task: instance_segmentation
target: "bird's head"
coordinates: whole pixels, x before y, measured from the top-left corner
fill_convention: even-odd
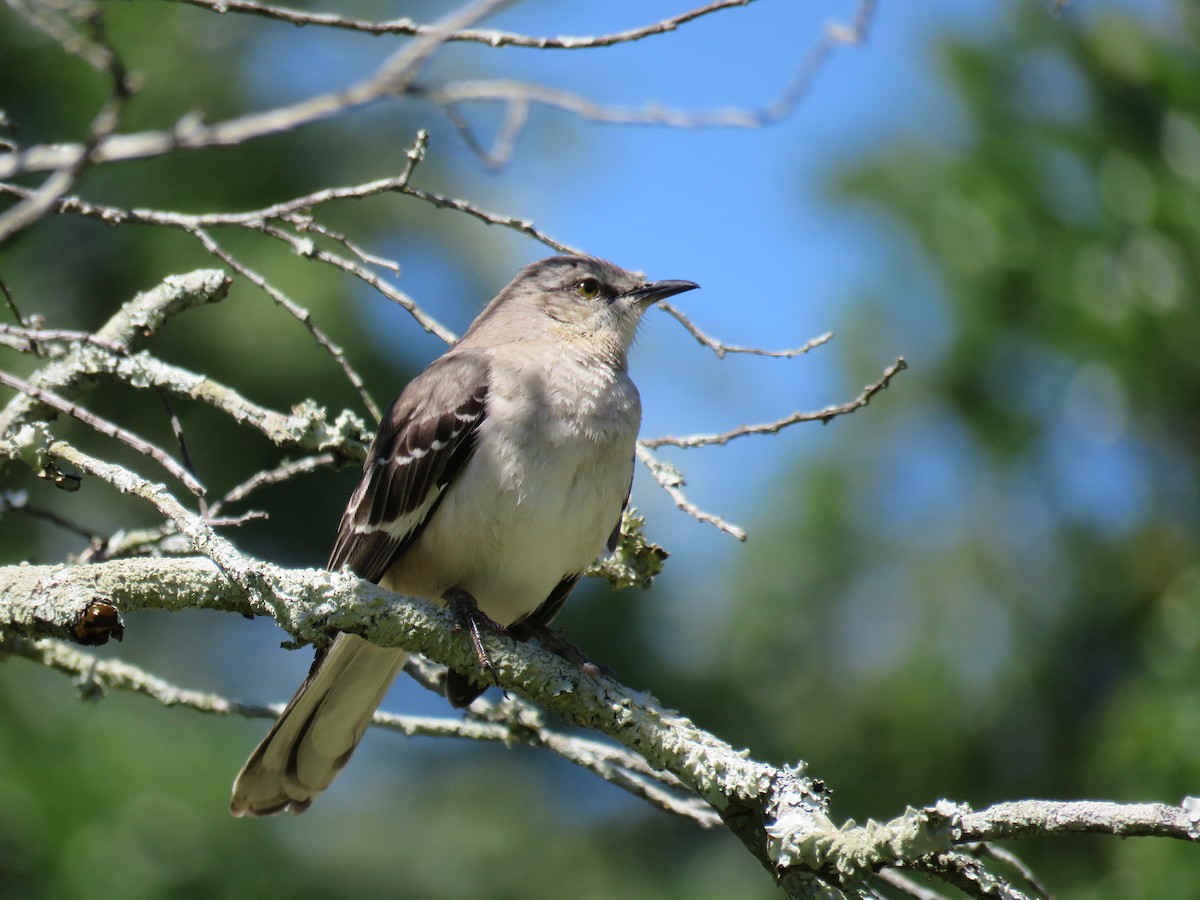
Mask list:
[[[616,355],[623,361],[644,311],[660,300],[699,287],[694,282],[679,280],[649,281],[640,274],[627,271],[605,260],[582,256],[556,256],[527,265],[481,315],[472,331],[483,321],[502,316],[510,326],[522,323],[535,333],[527,333],[518,339],[555,339],[574,344],[594,344],[598,350]]]

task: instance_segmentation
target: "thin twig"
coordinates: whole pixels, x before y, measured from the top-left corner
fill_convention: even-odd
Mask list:
[[[37,345],[45,343],[87,343],[117,354],[123,354],[126,350],[119,345],[102,339],[91,333],[64,329],[42,329],[8,325],[0,323],[0,335],[10,336],[19,340],[26,341],[30,352],[37,353]],[[0,290],[7,294],[7,290],[0,281]],[[13,306],[14,315],[20,315]]]
[[[1029,896],[1002,878],[993,874],[977,860],[960,852],[945,851],[927,856],[911,864],[912,868],[938,877],[969,896],[996,898],[1003,900],[1032,900]]]
[[[161,401],[168,418],[180,452],[183,465],[186,470],[198,479],[198,473],[188,448],[182,425],[173,408],[167,390],[158,386],[155,390]],[[199,508],[202,516],[209,516],[205,498],[202,494],[198,499]]]
[[[184,116],[172,130],[106,136],[88,155],[91,163],[106,163],[149,158],[186,150],[240,145],[256,139],[289,132],[304,126],[349,112],[388,97],[402,96],[411,92],[411,84],[423,65],[452,34],[465,28],[511,0],[483,0],[456,11],[441,22],[429,27],[419,39],[391,55],[368,77],[345,88],[313,96],[289,105],[247,114],[210,125],[205,124],[197,113]],[[80,144],[55,143],[30,147],[0,157],[0,178],[8,178],[21,172],[45,171],[71,165],[87,149]]]
[[[204,516],[205,520],[210,526],[215,528],[222,527],[236,527],[251,521],[255,521],[266,520],[270,518],[269,514],[263,511],[252,510],[236,516],[220,517],[215,517],[210,514]]]
[[[468,24],[505,2],[493,0],[473,6],[423,31],[420,40],[387,59],[370,77],[343,89],[311,97],[296,103],[206,126],[196,115],[186,116],[172,130],[111,136],[100,142],[91,156],[94,164],[153,157],[181,150],[242,144],[255,139],[291,131],[306,125],[339,115],[387,97],[419,94],[447,107],[470,101],[550,105],[592,120],[621,124],[656,124],[684,128],[719,127],[761,127],[786,117],[799,104],[815,77],[838,46],[863,42],[875,15],[876,0],[860,0],[849,25],[830,24],[777,99],[759,109],[730,109],[690,112],[652,106],[636,109],[604,106],[582,96],[540,85],[509,81],[463,81],[437,87],[418,86],[413,79],[436,48],[466,30]],[[20,172],[60,168],[76,158],[82,149],[76,144],[46,144],[0,156],[0,178],[8,178]],[[511,132],[505,143],[513,144]]]
[[[307,257],[333,266],[358,278],[403,308],[427,331],[450,344],[455,338],[455,334],[426,312],[410,297],[369,270],[339,255],[319,248],[310,239],[297,237],[281,229],[265,224],[260,230],[263,234],[289,244],[297,252]],[[373,408],[373,414],[376,419],[381,417],[377,408]]]
[[[988,842],[978,842],[967,847],[973,855],[991,857],[1011,867],[1026,882],[1036,895],[1047,900],[1051,897],[1050,892],[1027,864],[1009,850]]]
[[[59,28],[62,23],[36,5],[30,6],[22,0],[6,0],[10,5],[61,43],[66,50],[83,58],[109,76],[111,92],[90,124],[86,138],[74,157],[64,160],[32,195],[0,215],[0,246],[31,226],[51,209],[57,200],[68,192],[83,173],[94,161],[97,148],[115,133],[125,104],[134,92],[134,86],[120,57],[109,42],[105,31],[102,13],[99,8],[86,7],[85,22],[91,33],[91,42],[81,39],[69,29]]]
[[[242,263],[222,248],[205,229],[189,227],[185,229],[200,241],[207,250],[266,293],[271,299],[304,325],[319,345],[334,359],[355,389],[368,412],[377,420],[382,417],[381,411],[368,392],[361,378],[346,358],[344,352],[316,325],[308,311],[297,304],[272,285],[262,276]]]
[[[414,85],[414,92],[423,94],[442,107],[448,118],[463,137],[467,145],[488,168],[498,169],[509,161],[519,133],[528,120],[529,107],[535,104],[556,108],[588,120],[613,124],[646,124],[688,129],[705,128],[759,128],[778,122],[789,116],[804,98],[820,70],[839,46],[861,43],[865,40],[875,15],[876,0],[860,0],[850,24],[831,23],[801,62],[789,82],[776,99],[758,108],[732,108],[696,111],[673,109],[656,104],[636,108],[600,104],[581,94],[539,84],[503,79],[461,80],[437,87],[424,88]],[[502,103],[507,108],[501,126],[490,149],[476,138],[468,121],[458,112],[458,106],[470,102]]]
[[[515,217],[503,216],[485,211],[464,200],[446,197],[416,188],[405,187],[404,193],[443,209],[451,209],[468,214],[487,224],[509,228],[534,239],[562,253],[580,253],[580,250],[557,240],[535,227],[532,221]]]
[[[636,448],[637,458],[645,465],[657,482],[669,495],[677,508],[703,523],[711,524],[740,541],[746,541],[746,531],[740,527],[732,524],[717,515],[705,512],[690,502],[682,490],[684,479],[677,468],[654,455],[644,441],[639,441]]]
[[[669,446],[687,449],[714,445],[721,446],[734,439],[751,435],[774,434],[796,424],[811,421],[819,421],[825,424],[839,416],[849,414],[867,405],[875,395],[888,387],[892,378],[899,372],[908,368],[904,358],[900,357],[887,367],[877,381],[866,386],[857,398],[846,403],[827,407],[815,412],[798,412],[771,422],[741,426],[722,433],[692,435],[681,437],[667,436],[640,440],[642,446],[652,449]]]
[[[690,792],[675,775],[652,768],[642,756],[616,744],[564,733],[548,727],[542,710],[523,698],[509,696],[499,703],[477,700],[469,710],[469,719],[503,725],[507,740],[547,749],[665,811],[692,819],[703,827],[713,827],[720,824],[720,817],[713,809]]]
[[[376,711],[371,725],[407,735],[479,740],[544,748],[663,810],[692,819],[704,827],[720,825],[720,818],[709,806],[690,794],[674,776],[649,770],[644,758],[628,749],[589,738],[568,735],[545,726],[543,714],[527,702],[493,705],[480,702],[483,711],[466,720],[398,715]],[[167,707],[182,706],[204,713],[251,718],[276,718],[284,706],[255,704],[182,688],[133,665],[115,660],[103,660],[58,640],[0,637],[1,651],[21,656],[60,672],[74,676],[84,697],[95,698],[106,689],[127,691],[148,697]],[[655,781],[663,780],[675,790],[666,790]]]
[[[888,868],[875,873],[875,877],[900,891],[905,895],[916,900],[950,900],[946,896],[917,883],[910,878],[894,869]]]
[[[190,543],[178,530],[173,523],[168,521],[152,528],[120,530],[107,537],[94,537],[87,548],[74,556],[70,561],[81,564],[85,564],[144,555],[167,556],[195,553]],[[178,545],[179,551],[175,553],[172,543]]]
[[[717,0],[709,4],[645,26],[605,35],[541,37],[494,30],[464,28],[450,33],[444,40],[480,43],[492,47],[508,46],[539,49],[592,49],[630,42],[675,30],[678,26],[723,9],[747,5],[755,0]],[[374,35],[389,34],[409,36],[419,36],[430,33],[430,26],[417,23],[407,17],[381,21],[355,20],[335,13],[316,13],[246,0],[177,0],[222,14],[242,13],[275,19],[299,26],[311,25],[349,30]]]
[[[728,344],[705,333],[674,305],[661,301],[657,306],[673,317],[702,345],[712,350],[718,358],[723,358],[728,354],[744,354],[775,358],[789,359],[803,355],[833,339],[833,332],[827,332],[794,349],[774,350]]]
[[[47,521],[89,541],[94,541],[95,533],[62,516],[55,512],[28,503],[28,495],[23,491],[5,491],[0,493],[0,513],[9,510],[14,510],[30,517]]]
[[[162,449],[132,433],[50,391],[40,388],[6,372],[0,371],[0,382],[82,422],[100,433],[120,441],[140,453],[153,459],[184,484],[194,495],[203,496],[205,489],[201,483]]]
[[[333,453],[321,453],[293,461],[286,461],[275,468],[261,471],[230,490],[219,500],[210,507],[209,514],[216,515],[227,505],[241,500],[251,493],[265,486],[281,483],[297,475],[313,471],[320,468],[332,465],[338,461]]]
[[[90,39],[83,35],[60,15],[54,4],[21,0],[5,0],[8,6],[25,19],[27,23],[38,29],[58,43],[64,52],[83,60],[100,72],[110,72],[114,64],[114,53],[110,45],[100,42],[94,32]],[[87,19],[97,14],[98,10],[90,9],[83,3],[65,4],[76,19],[82,18]]]
[[[7,307],[13,317],[21,328],[27,328],[29,323],[23,317],[18,308],[14,297],[6,282],[0,278],[0,291],[4,296]],[[2,327],[8,328],[13,326],[6,325]]]

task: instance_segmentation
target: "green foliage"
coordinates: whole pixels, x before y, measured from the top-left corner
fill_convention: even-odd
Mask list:
[[[770,536],[751,545],[756,561],[741,578],[724,668],[751,685],[714,727],[778,758],[802,753],[834,790],[834,815],[887,817],[907,803],[945,796],[977,803],[1028,796],[1120,798],[1176,802],[1200,783],[1200,626],[1197,497],[1200,457],[1200,23],[1194,5],[1180,2],[1171,36],[1151,32],[1143,20],[1115,13],[1050,20],[1036,4],[1013,9],[1009,23],[980,42],[947,41],[940,52],[945,81],[959,101],[962,128],[948,140],[912,135],[845,169],[838,194],[885,213],[901,232],[886,287],[873,292],[848,329],[855,344],[903,346],[912,374],[871,415],[837,425],[843,438],[829,460],[798,472],[753,534]],[[1187,896],[1194,890],[1195,847],[1059,841],[1016,846],[1059,896]],[[916,311],[903,309],[907,296],[924,294]]]
[[[1048,18],[1040,4],[1013,5],[1011,23],[981,41],[943,44],[944,79],[961,105],[962,130],[946,142],[899,140],[842,174],[838,199],[886,212],[900,237],[880,287],[856,306],[838,341],[852,360],[904,352],[912,370],[870,411],[831,424],[838,446],[773,487],[732,586],[738,600],[709,668],[682,674],[659,662],[670,636],[639,630],[639,592],[605,593],[573,612],[597,658],[623,672],[635,658],[650,690],[717,734],[777,762],[804,757],[834,791],[834,816],[885,819],[942,796],[973,803],[1033,796],[1175,801],[1200,785],[1200,582],[1197,490],[1200,432],[1200,26],[1193,4],[1179,0],[1177,29],[1165,36],[1124,15]],[[127,696],[81,704],[61,677],[11,660],[0,671],[0,897],[410,896],[707,898],[777,896],[756,864],[729,834],[708,834],[644,807],[540,754],[373,736],[323,804],[299,819],[235,822],[224,811],[229,781],[263,724],[212,719]],[[413,130],[359,117],[353,141],[333,126],[229,151],[207,151],[89,175],[90,197],[189,210],[244,209],[331,184],[393,173]],[[52,217],[3,257],[5,283],[56,326],[89,327],[165,273],[213,263],[187,235]],[[254,289],[239,283],[225,302],[170,323],[154,352],[236,384],[252,400],[287,409],[302,391],[335,410],[356,402],[333,362],[315,353],[305,329]],[[174,4],[107,4],[112,38],[157,79],[133,105],[129,127],[170,127],[180,89],[206,100],[209,121],[248,107],[262,33]],[[1060,897],[1186,896],[1195,891],[1196,848],[1162,841],[1058,840],[1018,847]],[[100,79],[20,26],[0,28],[0,103],[31,143],[82,134],[104,91]],[[178,682],[229,690],[230,672],[275,649],[279,633],[250,623],[144,617],[121,652]],[[242,527],[238,544],[282,564],[320,562],[354,476],[315,475],[254,502],[273,518]],[[216,233],[239,257],[311,310],[337,343],[379,327],[343,280],[261,239]],[[275,460],[274,451],[205,409],[179,409],[198,468],[216,494]],[[412,254],[434,252],[455,225],[417,226],[397,197],[354,205],[356,241],[385,237]],[[80,544],[14,515],[0,520],[5,558],[57,559]],[[107,388],[94,395],[97,413],[130,415],[140,432],[169,445],[170,430],[155,398]],[[393,347],[359,341],[354,359],[378,399],[386,399],[414,361]],[[144,508],[87,484],[70,511],[97,532],[136,523]],[[256,683],[254,699],[283,696],[292,685]],[[662,562],[649,544],[636,573]],[[468,310],[435,311],[460,327]],[[397,707],[419,710],[423,698],[406,695]]]

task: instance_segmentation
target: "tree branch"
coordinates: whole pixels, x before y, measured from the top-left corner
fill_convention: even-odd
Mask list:
[[[649,25],[605,35],[542,37],[488,29],[460,29],[446,36],[447,41],[482,43],[492,48],[509,46],[539,49],[589,49],[611,46],[673,31],[681,25],[715,12],[733,7],[745,6],[755,0],[717,0],[708,4]],[[175,0],[223,14],[240,13],[275,19],[299,26],[310,25],[348,30],[374,35],[389,34],[411,36],[428,34],[432,28],[406,17],[382,21],[356,20],[334,13],[310,12],[246,0]]]
[[[400,96],[410,91],[411,83],[425,62],[455,32],[471,24],[510,0],[477,0],[432,26],[417,40],[388,57],[371,76],[344,89],[317,95],[293,104],[242,116],[207,126],[195,115],[184,116],[171,131],[154,131],[102,137],[90,151],[86,145],[64,143],[35,146],[0,156],[0,178],[8,178],[19,173],[67,168],[86,153],[91,164],[150,158],[182,150],[239,145],[256,139],[288,132],[312,123],[343,114],[389,96]]]
[[[35,373],[28,381],[35,388],[68,400],[75,399],[92,386],[90,375],[99,358],[110,355],[115,347],[125,354],[133,351],[160,328],[169,318],[188,309],[224,299],[231,282],[222,271],[207,269],[167,278],[152,290],[139,294],[127,303],[96,332],[94,341],[79,344]],[[36,422],[53,420],[55,411],[46,402],[26,393],[19,393],[0,412],[0,439],[16,440]],[[0,477],[4,474],[8,464],[7,454],[0,454]]]
[[[1121,835],[1158,835],[1200,843],[1200,818],[1194,806],[1033,801],[998,805],[980,812],[947,802],[909,812],[885,824],[834,826],[825,813],[826,799],[798,769],[781,769],[756,761],[642,693],[602,676],[592,677],[551,653],[489,633],[482,636],[500,685],[572,722],[604,733],[644,759],[652,772],[663,772],[711,807],[793,896],[811,896],[822,884],[851,896],[870,896],[863,885],[876,870],[900,864],[934,873],[959,886],[980,885],[1003,896],[1024,897],[1019,890],[988,872],[968,851],[975,841],[1030,834],[1100,832]],[[481,674],[471,642],[453,631],[453,614],[433,603],[398,597],[346,573],[283,569],[261,561],[241,560],[259,575],[253,585],[231,580],[210,559],[193,557],[172,559],[130,559],[83,566],[13,566],[0,568],[0,632],[31,639],[49,636],[70,640],[97,604],[126,611],[199,608],[270,615],[297,641],[323,644],[334,631],[351,631],[384,646],[400,647],[465,672]],[[39,643],[23,646],[22,655],[48,654],[55,666],[70,669],[57,649]],[[227,703],[182,695],[209,712],[234,711]],[[142,693],[177,698],[162,686],[149,682]],[[606,751],[596,750],[589,767],[595,770]],[[579,760],[594,752],[579,749]]]
[[[852,413],[868,405],[877,394],[888,388],[894,376],[908,367],[904,358],[900,357],[885,369],[878,380],[864,387],[858,397],[846,403],[828,406],[815,412],[798,412],[771,422],[740,426],[721,433],[691,435],[682,437],[667,436],[641,439],[640,446],[650,449],[669,446],[687,449],[714,445],[721,446],[737,438],[752,435],[775,434],[789,427],[803,422],[816,421],[826,424],[836,417]]]
[[[682,786],[670,775],[649,769],[641,757],[619,747],[592,739],[567,734],[546,725],[544,713],[525,701],[508,699],[496,705],[479,700],[466,719],[405,716],[376,711],[371,725],[411,736],[464,739],[544,748],[663,810],[692,820],[703,827],[712,827],[721,821],[713,811],[696,798],[680,794]],[[180,706],[208,714],[273,720],[283,710],[283,704],[257,704],[226,698],[216,694],[181,688],[136,666],[117,660],[104,660],[55,638],[28,639],[0,631],[0,656],[18,656],[73,677],[82,698],[94,699],[111,689],[143,695],[167,707]]]

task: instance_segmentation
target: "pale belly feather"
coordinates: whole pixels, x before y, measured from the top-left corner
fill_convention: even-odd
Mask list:
[[[481,425],[475,454],[441,501],[425,529],[382,583],[392,591],[437,600],[451,586],[468,591],[487,615],[501,624],[510,624],[536,610],[562,578],[586,568],[601,553],[622,509],[632,472],[633,444],[641,407],[633,384],[622,375],[616,389],[595,377],[583,400],[566,409],[555,398],[522,389],[488,395],[488,416]]]

